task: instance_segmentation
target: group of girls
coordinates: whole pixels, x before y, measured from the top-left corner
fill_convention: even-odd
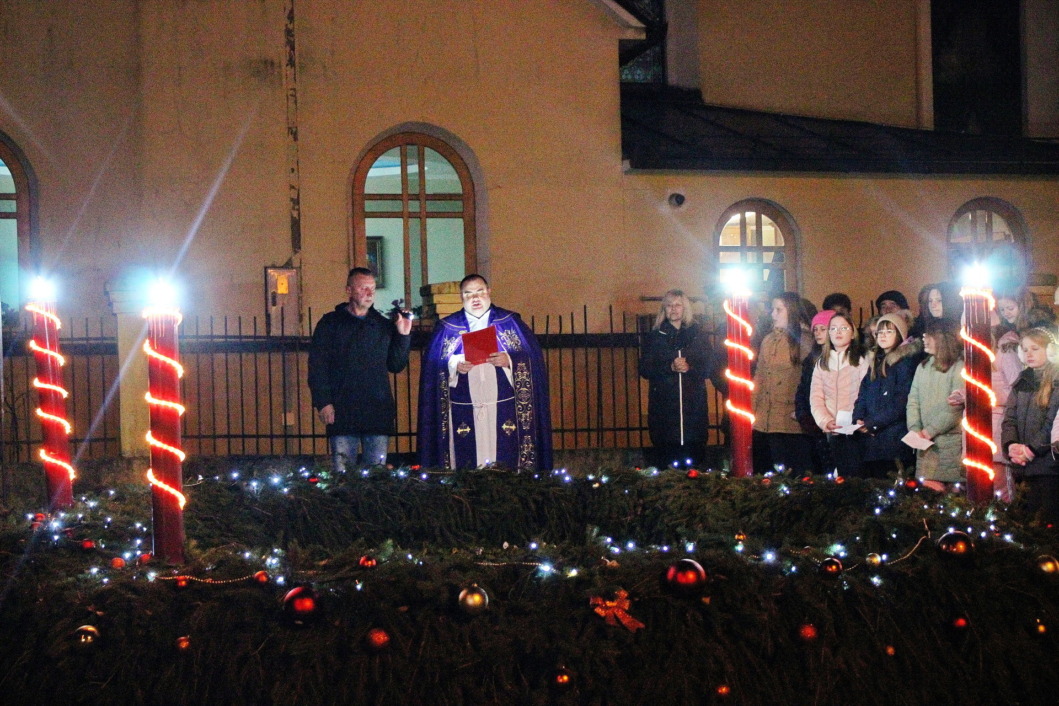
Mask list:
[[[962,302],[954,288],[944,283],[923,287],[918,318],[906,308],[879,306],[883,312],[860,331],[849,312],[848,297],[839,296],[840,303],[817,312],[796,293],[786,292],[772,299],[768,329],[756,347],[753,400],[755,444],[762,447],[757,470],[771,469],[798,474],[835,471],[841,476],[882,478],[895,473],[904,477],[912,473],[927,487],[946,492],[964,480],[962,419],[964,410],[963,343],[960,337]],[[991,340],[996,357],[991,378],[998,401],[993,413],[995,491],[1002,500],[1011,501],[1014,480],[1025,481],[1027,504],[1050,522],[1059,521],[1059,352],[1053,312],[1036,306],[1031,295],[1022,290],[998,295]]]

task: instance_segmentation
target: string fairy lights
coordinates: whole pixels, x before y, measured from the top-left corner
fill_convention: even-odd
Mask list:
[[[38,395],[38,406],[35,413],[41,424],[42,442],[38,455],[44,465],[50,512],[73,506],[72,484],[77,476],[71,457],[69,437],[74,429],[66,415],[66,402],[70,392],[64,387],[63,370],[67,359],[59,351],[59,332],[62,324],[55,312],[54,287],[39,278],[31,285],[33,300],[24,307],[33,315],[33,335],[27,346],[34,354],[37,374],[31,382]]]

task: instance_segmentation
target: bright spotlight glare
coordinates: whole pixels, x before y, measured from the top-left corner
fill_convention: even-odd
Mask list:
[[[29,286],[29,296],[32,301],[40,303],[54,303],[57,299],[57,288],[55,282],[48,278],[41,276],[37,276],[31,282]]]
[[[990,285],[990,278],[987,266],[983,263],[975,262],[965,267],[963,274],[963,282],[964,286],[980,289],[987,289]]]
[[[177,293],[175,285],[170,281],[166,279],[158,278],[149,285],[148,294],[148,298],[149,304],[153,307],[165,309],[171,309],[176,307],[177,303]]]
[[[739,295],[749,293],[749,289],[748,285],[749,279],[748,273],[743,268],[727,268],[721,272],[721,283],[726,291],[734,295]]]

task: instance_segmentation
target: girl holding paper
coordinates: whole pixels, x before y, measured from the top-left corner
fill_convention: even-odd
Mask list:
[[[853,436],[853,411],[862,380],[869,368],[869,356],[857,338],[857,330],[849,314],[837,313],[829,321],[828,336],[819,361],[813,372],[810,390],[810,404],[813,417],[820,428],[829,435],[829,442],[837,472],[842,476],[859,476],[861,472],[861,461],[857,443]]]
[[[960,373],[963,369],[963,347],[954,330],[953,324],[942,320],[928,322],[924,338],[924,350],[928,356],[916,370],[908,397],[907,424],[909,431],[932,443],[928,448],[917,450],[917,477],[925,486],[940,492],[946,491],[951,484],[964,481],[966,477],[962,459],[962,431],[960,425],[964,404],[952,404],[949,399],[953,392],[964,387]]]

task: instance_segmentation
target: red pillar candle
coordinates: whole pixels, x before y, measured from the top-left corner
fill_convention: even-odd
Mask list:
[[[52,303],[29,303],[25,308],[33,314],[33,336],[28,345],[33,352],[37,374],[32,383],[38,394],[36,414],[40,421],[43,441],[39,456],[44,465],[49,506],[50,512],[73,506],[72,483],[77,476],[71,462],[69,436],[73,429],[66,416],[66,398],[70,395],[63,382],[63,367],[66,361],[59,351],[59,331],[62,326]]]
[[[986,288],[965,287],[960,291],[964,302],[964,323],[960,333],[965,345],[963,378],[965,382],[966,404],[963,425],[965,454],[963,461],[967,475],[968,498],[974,504],[987,504],[993,498],[993,456],[998,449],[992,438],[992,409],[996,404],[996,397],[991,387],[991,367],[995,357],[990,344],[990,313],[995,307],[996,303],[991,291]]]
[[[179,311],[166,309],[149,309],[144,312],[147,323],[147,338],[144,344],[144,350],[148,357],[148,375],[149,389],[146,396],[150,411],[150,429],[147,434],[151,465],[146,476],[152,487],[153,528],[154,555],[169,563],[184,563],[184,525],[183,514],[186,498],[182,492],[182,465],[185,455],[180,446],[180,421],[185,409],[180,402],[180,380],[183,375],[183,368],[179,362],[177,327],[182,319]]]
[[[752,411],[751,396],[754,385],[751,378],[751,362],[754,356],[750,343],[753,331],[749,318],[747,292],[737,292],[724,302],[724,309],[727,315],[727,336],[724,343],[727,348],[728,364],[725,374],[729,382],[729,396],[725,403],[730,419],[732,458],[732,473],[738,477],[749,477],[753,474],[752,453],[752,427],[755,418]]]

